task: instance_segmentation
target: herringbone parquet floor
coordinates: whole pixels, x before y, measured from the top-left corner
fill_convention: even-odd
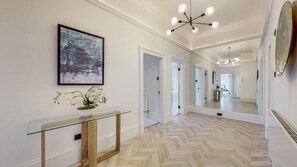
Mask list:
[[[98,164],[97,167],[265,167],[270,166],[269,159],[267,153],[267,143],[264,136],[264,126],[248,123],[227,119],[208,116],[194,113],[190,113],[185,116],[176,116],[173,121],[164,125],[160,124],[146,130],[144,134],[122,143],[120,154]]]

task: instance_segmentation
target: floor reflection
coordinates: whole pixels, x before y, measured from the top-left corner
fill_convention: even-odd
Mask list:
[[[236,112],[240,113],[253,114],[258,115],[256,103],[250,102],[243,102],[239,99],[228,97],[226,97],[222,96],[220,102],[214,102],[208,103],[203,106],[205,108],[215,109],[225,111]]]

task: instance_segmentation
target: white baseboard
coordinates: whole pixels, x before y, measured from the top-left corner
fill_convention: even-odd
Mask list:
[[[46,155],[46,163],[48,167],[62,167],[71,165],[80,161],[81,144],[77,144],[77,145],[72,146]],[[115,140],[112,139],[116,136],[115,132],[100,136],[99,134],[99,137],[97,141],[98,148],[100,148],[100,152],[108,149],[114,146],[115,146]],[[129,139],[138,135],[139,133],[139,125],[135,125],[125,128],[124,127],[121,131],[121,142],[123,142]],[[17,167],[40,167],[41,159],[39,158],[24,163],[16,166]]]
[[[246,122],[258,124],[265,125],[265,122],[263,116],[259,115],[247,114],[244,113],[228,112],[225,111],[212,109],[200,107],[191,107],[190,111],[193,112],[208,115],[213,116],[217,116],[217,113],[221,113],[223,114],[222,117]]]

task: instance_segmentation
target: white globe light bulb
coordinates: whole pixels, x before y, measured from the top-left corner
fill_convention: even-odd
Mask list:
[[[217,63],[218,64],[220,64],[219,60]]]
[[[219,23],[220,22],[216,21],[212,23],[212,28],[215,29],[219,27]]]
[[[235,61],[239,62],[237,61],[241,60],[239,58],[235,58]]]
[[[185,13],[187,9],[187,5],[185,3],[181,3],[178,7],[178,13],[180,14],[184,14]]]
[[[215,11],[214,7],[208,7],[205,12],[205,15],[208,16],[212,16],[213,15]]]
[[[168,29],[166,32],[166,33],[169,37],[171,34],[171,30]]]
[[[178,22],[178,18],[174,17],[171,19],[171,24],[174,25],[176,25]]]
[[[198,31],[198,28],[194,27],[196,28],[192,29],[192,33],[194,34],[198,33],[199,29]]]

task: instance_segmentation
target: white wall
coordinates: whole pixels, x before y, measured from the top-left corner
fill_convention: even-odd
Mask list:
[[[257,82],[257,61],[249,61],[247,62],[241,62],[240,65],[241,88],[241,100],[246,101],[256,102]]]
[[[165,86],[164,91],[166,98],[165,104],[166,114],[170,116],[171,106],[171,57],[184,62],[185,72],[184,82],[185,88],[190,87],[189,65],[190,61],[190,52],[181,48],[146,30],[84,0],[74,0],[70,1],[60,0],[43,1],[35,0],[11,0],[1,1],[0,10],[0,53],[1,57],[0,66],[0,75],[1,79],[0,86],[0,104],[1,108],[0,127],[0,146],[0,166],[6,167],[21,166],[41,166],[37,163],[40,157],[40,135],[26,136],[27,123],[32,120],[74,114],[76,109],[71,107],[63,101],[59,106],[52,102],[56,91],[87,90],[90,86],[57,86],[57,23],[62,24],[105,37],[105,78],[104,93],[108,99],[108,103],[103,107],[120,106],[133,112],[122,116],[122,139],[131,138],[139,133],[139,111],[139,101],[140,97],[139,70],[139,46],[164,54],[165,74]],[[79,161],[80,153],[80,141],[73,142],[73,135],[80,132],[80,126],[74,126],[49,132],[46,134],[47,154],[50,158],[47,162],[49,167],[62,167]],[[100,120],[98,127],[99,134],[98,138],[100,151],[105,148],[112,146],[115,131],[114,118]],[[189,106],[190,96],[190,89],[185,89],[185,106]]]
[[[281,9],[283,4],[286,0],[273,0],[271,12],[271,15],[268,21],[267,30],[263,39],[259,56],[263,58],[264,66],[264,86],[264,104],[263,108],[266,119],[266,128],[268,128],[268,122],[272,122],[276,120],[273,117],[269,116],[268,111],[270,108],[275,109],[291,124],[291,126],[297,129],[297,105],[296,101],[297,85],[297,54],[296,50],[297,46],[292,46],[294,47],[294,51],[289,60],[288,64],[284,73],[281,77],[274,78],[273,74],[275,70],[275,42],[274,31],[278,26],[278,21]],[[290,163],[295,161],[297,155],[295,149],[295,153],[291,156],[284,157],[282,156],[274,157],[282,153],[278,146],[283,146],[282,149],[286,149],[290,141],[282,139],[285,137],[288,139],[286,134],[282,133],[275,135],[274,131],[268,130],[268,139],[269,151],[270,155],[273,155],[272,160],[274,166],[292,166]],[[293,152],[290,150],[286,150],[286,154],[290,154]],[[280,127],[278,125],[274,127]],[[292,148],[292,142],[290,147]],[[292,0],[289,1],[293,2]],[[296,17],[295,20],[296,23]]]
[[[144,96],[146,96],[147,95],[149,99],[149,117],[160,122],[159,118],[163,117],[162,116],[160,112],[159,101],[160,100],[159,95],[159,80],[156,78],[160,76],[159,73],[160,58],[145,54],[144,57]]]
[[[282,77],[271,78],[270,82],[274,82],[276,86],[274,87],[275,100],[271,102],[274,108],[278,111],[297,129],[297,106],[296,102],[297,82],[297,58],[296,46],[292,46],[294,47],[294,53],[290,57],[288,64]],[[273,64],[275,63],[274,59],[275,55],[274,48],[275,43],[275,39],[273,35],[273,31],[277,26],[278,19],[280,11],[282,6],[285,1],[283,0],[274,1],[272,12],[267,32],[265,36],[264,41],[262,46],[263,56],[268,56],[268,48],[270,43],[272,46],[271,52],[270,59],[273,59]],[[274,70],[269,71],[269,75],[273,75]]]

